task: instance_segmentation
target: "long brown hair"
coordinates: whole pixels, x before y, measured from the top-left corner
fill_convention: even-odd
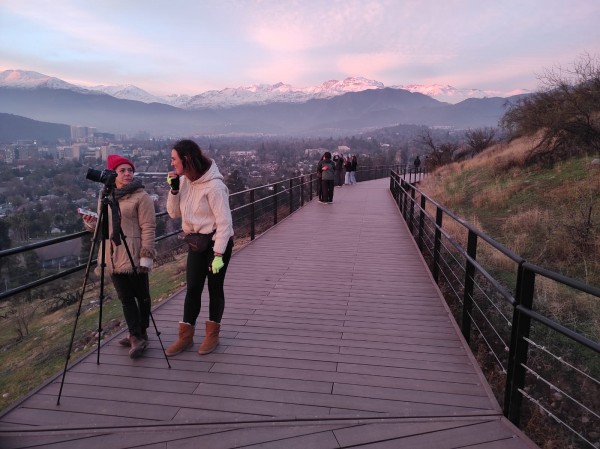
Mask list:
[[[211,165],[212,161],[203,154],[201,149],[196,142],[189,139],[183,139],[174,144],[173,148],[177,153],[182,162],[185,171],[192,172],[199,177],[205,174],[208,169]]]

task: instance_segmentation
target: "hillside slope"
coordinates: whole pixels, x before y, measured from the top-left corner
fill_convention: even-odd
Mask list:
[[[0,143],[8,143],[20,140],[36,140],[39,142],[54,142],[60,139],[66,139],[70,138],[70,127],[69,125],[37,121],[28,118],[6,113],[0,113]]]
[[[507,144],[498,144],[469,160],[451,164],[440,168],[422,182],[421,187],[427,194],[530,262],[581,280],[592,285],[600,285],[600,162],[590,157],[577,157],[558,164],[551,168],[526,166],[525,159],[535,142],[533,138],[522,138]]]

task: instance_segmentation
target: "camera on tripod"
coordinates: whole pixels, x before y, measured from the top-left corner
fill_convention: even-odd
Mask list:
[[[102,183],[107,186],[113,186],[115,182],[117,175],[116,171],[108,169],[103,169],[102,171],[89,168],[86,175],[86,179],[96,182]]]

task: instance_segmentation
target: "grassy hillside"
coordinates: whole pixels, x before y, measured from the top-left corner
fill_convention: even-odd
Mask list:
[[[441,167],[421,182],[419,187],[433,199],[530,262],[598,287],[600,283],[600,161],[598,157],[576,156],[548,168],[527,164],[528,156],[537,141],[523,138],[508,144],[499,144],[471,159]],[[598,355],[545,328],[534,324],[529,336],[534,343],[530,346],[527,365],[532,371],[527,377],[525,390],[540,403],[524,400],[521,418],[522,429],[543,449],[554,449],[590,447],[574,436],[576,431],[594,443],[598,445],[597,416],[580,406],[579,401],[591,410],[598,410],[600,397],[597,383],[588,381],[600,375],[600,359]],[[543,315],[595,341],[600,340],[600,302],[597,297],[577,292],[539,276],[535,284],[534,309]],[[490,331],[481,338],[475,331],[470,345],[501,403],[506,374],[499,371],[486,343],[496,338]],[[511,273],[503,273],[499,264],[494,276],[502,282],[505,275],[510,281],[506,286],[513,290],[516,276],[514,264],[510,266]],[[574,432],[568,430],[542,411],[544,407],[566,422]],[[493,308],[485,309],[486,304],[483,300],[481,306],[488,318],[493,319]],[[480,251],[478,261],[485,260],[485,252]]]
[[[530,262],[581,280],[592,285],[600,285],[600,165],[591,157],[579,156],[557,164],[551,168],[526,165],[525,161],[536,141],[531,138],[521,138],[509,144],[497,144],[470,160],[454,163],[440,168],[422,182],[420,187],[439,203],[445,206]]]

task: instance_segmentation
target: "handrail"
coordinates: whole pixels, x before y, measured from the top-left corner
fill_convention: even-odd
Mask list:
[[[600,288],[585,283],[577,279],[570,278],[559,273],[551,271],[527,262],[520,256],[516,254],[481,231],[477,229],[442,206],[430,198],[423,192],[418,189],[412,184],[406,183],[404,187],[399,188],[405,196],[408,194],[408,189],[418,191],[420,195],[448,215],[453,218],[459,223],[508,257],[519,264],[522,270],[526,270],[543,276],[565,285],[600,298]],[[581,341],[587,341],[586,346],[600,353],[600,345],[597,343],[585,338]],[[452,241],[457,242],[436,222],[435,227]],[[463,256],[472,263],[476,263],[476,260],[470,258],[465,250]],[[541,316],[533,311],[527,315],[536,316]],[[397,174],[392,172],[392,176],[399,180],[400,178]],[[520,305],[513,303],[523,311],[527,310]],[[557,325],[557,329],[561,327],[560,324],[553,322]],[[483,267],[477,266],[483,271]],[[420,205],[416,206],[421,209]],[[456,244],[457,249],[460,247]]]
[[[274,182],[230,194],[230,203],[240,198],[241,204],[232,208],[236,238],[249,235],[251,241],[256,238],[257,221],[269,214],[257,214],[258,205],[263,205],[267,208],[271,207],[272,221],[261,224],[266,227],[263,231],[276,224],[284,217],[296,211],[313,199],[313,192],[316,192],[317,177],[315,172]],[[85,269],[88,264],[80,264],[59,272],[0,292],[0,300],[6,299],[18,294],[49,283]],[[89,232],[84,230],[72,234],[6,249],[0,251],[0,259],[56,244],[90,236]],[[357,180],[362,181],[386,177],[392,167],[399,170],[401,166],[396,165],[392,166],[375,166],[357,170]],[[288,210],[279,210],[278,199],[287,193]],[[178,234],[183,230],[176,230],[157,237],[154,241],[158,242]],[[252,208],[248,224],[243,216],[238,216],[246,208]],[[166,211],[156,212],[156,218],[166,217],[168,215]],[[149,173],[148,176],[166,176],[166,173]],[[260,196],[257,192],[266,191],[270,192],[272,188],[273,192]],[[286,185],[285,190],[277,190],[280,185]],[[239,230],[246,227],[250,228],[247,233]],[[136,174],[136,176],[145,176],[144,171]],[[91,264],[97,264],[95,258]]]
[[[468,343],[472,342],[472,324],[476,325],[481,344],[486,345],[497,361],[505,360],[505,365],[499,364],[505,376],[504,390],[501,395],[504,401],[503,414],[517,426],[521,426],[523,398],[531,400],[534,389],[526,374],[532,371],[527,365],[530,357],[529,343],[534,321],[547,330],[560,334],[581,348],[600,354],[600,343],[534,309],[536,277],[541,277],[578,292],[600,298],[600,288],[535,265],[513,252],[432,199],[412,182],[398,172],[390,171],[390,191],[419,248],[424,255],[435,281],[439,284],[449,286],[440,290],[451,292],[445,295],[446,300],[453,303],[463,335]],[[481,252],[477,247],[478,241],[484,242],[514,264],[516,268],[514,295],[476,259]],[[490,297],[498,295],[512,311],[512,317],[508,323],[509,341],[499,338],[500,351],[505,349],[507,354],[496,354],[491,340],[502,336],[491,322],[495,305]],[[451,233],[444,225],[446,216],[459,225],[457,232],[454,227]],[[466,232],[467,249],[454,236],[462,229]],[[595,379],[596,390],[580,391],[582,395],[592,395],[600,391],[600,381]],[[477,326],[473,319],[482,314],[485,326]],[[486,281],[488,286],[485,290],[475,281],[479,277]],[[588,441],[582,431],[574,434],[584,441]],[[572,433],[576,424],[564,426]],[[556,386],[544,379],[555,391],[559,391]],[[460,267],[457,258],[462,258],[464,265]],[[600,413],[593,413],[591,418],[598,417]],[[450,274],[455,267],[454,280]],[[448,262],[444,257],[443,253],[448,254]],[[554,417],[557,422],[567,422]],[[489,310],[486,314],[485,299]],[[533,404],[540,406],[540,399]],[[462,279],[455,273],[463,273]],[[435,216],[428,211],[435,210]]]

